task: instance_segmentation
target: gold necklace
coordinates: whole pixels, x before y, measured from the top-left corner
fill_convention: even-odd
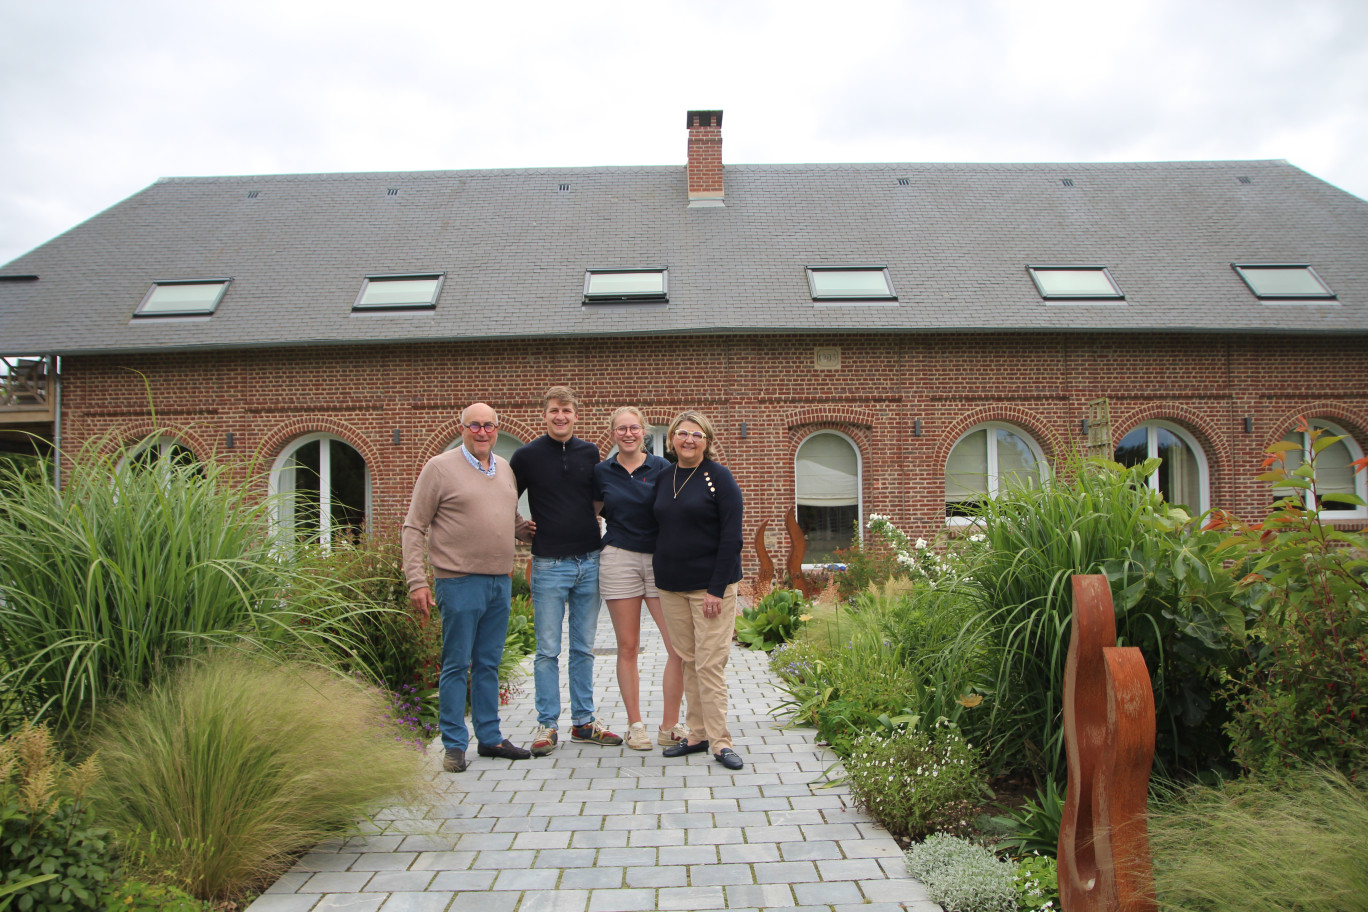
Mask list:
[[[688,482],[693,476],[701,465],[701,461],[698,465],[694,466],[692,470],[685,480],[683,484],[679,484],[676,488],[678,464],[676,464],[672,478],[672,487],[675,500]]]

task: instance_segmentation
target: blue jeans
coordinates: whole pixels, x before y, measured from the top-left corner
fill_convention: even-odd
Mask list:
[[[435,595],[442,618],[442,664],[439,682],[439,725],[444,748],[465,750],[470,742],[465,719],[468,674],[471,716],[478,742],[490,745],[501,744],[498,671],[506,640],[510,613],[511,581],[510,576],[473,574],[461,577],[435,579]]]
[[[570,648],[568,671],[571,717],[574,725],[589,724],[594,718],[592,678],[593,652],[600,601],[598,585],[599,552],[564,558],[532,557],[531,585],[537,646],[534,664],[535,704],[540,726],[557,728],[561,710],[558,661],[561,650],[562,627],[568,606]]]

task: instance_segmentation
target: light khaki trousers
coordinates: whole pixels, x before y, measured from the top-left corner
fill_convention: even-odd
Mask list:
[[[671,641],[683,661],[683,682],[687,708],[686,723],[691,733],[691,740],[705,739],[710,742],[709,750],[714,754],[733,745],[726,723],[728,692],[725,674],[734,630],[737,585],[732,583],[725,591],[719,616],[712,618],[704,617],[702,608],[706,590],[683,592],[660,590],[660,600]]]

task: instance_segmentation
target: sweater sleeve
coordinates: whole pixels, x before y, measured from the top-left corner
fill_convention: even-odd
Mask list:
[[[716,490],[719,524],[719,541],[716,561],[707,592],[719,598],[724,595],[727,586],[738,581],[741,551],[743,546],[742,531],[743,501],[742,493],[729,470],[723,468],[717,473]]]
[[[424,466],[415,485],[408,512],[402,526],[401,539],[402,562],[409,592],[428,585],[425,563],[427,540],[427,533],[439,503],[439,468],[431,460]]]

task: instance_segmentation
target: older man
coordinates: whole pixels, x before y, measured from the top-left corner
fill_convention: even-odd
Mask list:
[[[477,402],[461,412],[462,445],[429,459],[419,475],[402,531],[402,552],[411,605],[421,622],[427,622],[434,604],[440,607],[443,633],[442,662],[439,685],[439,727],[445,751],[443,770],[456,773],[466,770],[469,734],[465,721],[468,673],[471,714],[480,756],[517,760],[530,758],[530,752],[503,738],[500,730],[498,673],[509,621],[515,534],[528,532],[517,514],[518,489],[509,463],[493,453],[499,423],[494,408]],[[424,546],[433,569],[436,593],[428,585],[424,564]]]

